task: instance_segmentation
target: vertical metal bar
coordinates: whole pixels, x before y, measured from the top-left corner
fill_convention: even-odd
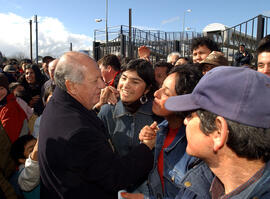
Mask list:
[[[263,36],[264,30],[264,19],[262,15],[258,15],[257,19],[258,17],[257,26],[257,43],[262,39],[264,35]]]
[[[30,27],[30,56],[31,62],[33,60],[33,56],[32,47],[32,20],[29,21]]]
[[[36,28],[36,64],[38,64],[38,26],[37,15],[35,15],[34,20],[35,18]]]
[[[244,23],[246,24],[245,29],[245,44],[249,43],[248,42],[247,39],[248,41],[247,36],[247,26],[248,28],[247,23],[249,22]]]
[[[105,33],[106,35],[105,34],[106,38],[106,52],[108,52],[108,0],[106,0],[106,11],[105,26]]]
[[[70,50],[71,52],[73,47],[72,46],[72,42],[70,42]]]
[[[131,41],[132,31],[132,21],[131,16],[132,18],[131,9],[130,7],[129,12],[129,52],[128,56],[131,58],[133,58],[132,51]]]

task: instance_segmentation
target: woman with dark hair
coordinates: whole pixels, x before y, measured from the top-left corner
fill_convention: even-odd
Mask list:
[[[18,81],[24,86],[26,93],[26,94],[30,96],[30,101],[26,102],[28,103],[30,107],[34,108],[34,112],[38,115],[42,114],[44,108],[41,97],[41,88],[42,86],[45,82],[45,77],[41,74],[39,66],[36,64],[25,65],[25,73],[20,77]]]
[[[111,136],[116,152],[123,156],[132,150],[134,146],[138,145],[140,142],[138,136],[140,131],[145,125],[149,125],[156,121],[161,121],[161,119],[153,114],[152,110],[153,94],[157,88],[155,84],[154,70],[150,62],[141,59],[137,59],[129,62],[122,73],[118,85],[118,90],[120,95],[120,99],[116,105],[107,104],[102,106],[98,115],[103,122],[106,128]],[[149,190],[144,188],[140,190]],[[147,175],[142,181],[146,179]]]

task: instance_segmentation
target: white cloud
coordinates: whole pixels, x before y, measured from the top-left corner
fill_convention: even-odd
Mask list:
[[[176,21],[179,21],[180,17],[178,16],[176,17],[175,17],[165,20],[164,20],[160,23],[163,25],[170,23],[172,23]]]
[[[90,50],[92,43],[93,39],[86,35],[78,34],[74,34],[66,30],[63,24],[58,19],[49,17],[38,17],[38,28],[39,32],[38,36],[39,44],[39,55],[43,56],[47,55],[51,55],[56,57],[60,55],[69,50],[70,43],[74,44],[73,45],[73,50]],[[12,56],[18,54],[23,54],[27,57],[30,57],[30,52],[29,48],[30,44],[30,32],[29,20],[31,19],[24,18],[15,14],[11,13],[6,14],[0,13],[0,25],[1,29],[0,34],[0,50],[4,55],[8,56]],[[33,57],[35,57],[35,24],[33,19],[32,21]]]

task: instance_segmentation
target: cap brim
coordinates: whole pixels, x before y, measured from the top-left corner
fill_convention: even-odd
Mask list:
[[[201,107],[197,105],[192,98],[192,94],[185,94],[187,95],[183,95],[177,96],[169,97],[165,103],[165,108],[170,111],[188,111],[198,109]]]

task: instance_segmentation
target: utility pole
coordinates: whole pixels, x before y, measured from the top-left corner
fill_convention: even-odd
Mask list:
[[[33,58],[32,53],[32,20],[29,21],[30,27],[30,56],[31,62]]]
[[[128,57],[133,58],[133,53],[132,38],[132,10],[133,9],[129,8],[129,46],[128,53]]]
[[[34,21],[36,24],[36,64],[38,64],[38,26],[37,15],[35,15],[34,19],[36,20]]]
[[[106,0],[106,14],[105,23],[105,27],[106,41],[106,54],[108,54],[108,0]]]

